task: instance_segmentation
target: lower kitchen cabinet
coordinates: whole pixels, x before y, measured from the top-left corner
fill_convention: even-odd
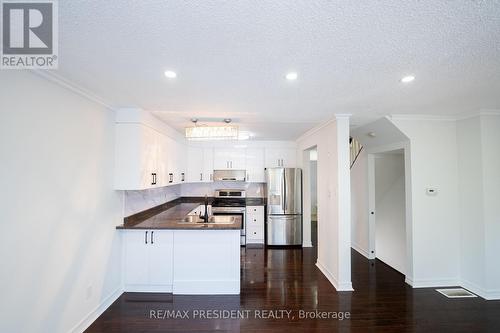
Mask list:
[[[173,231],[165,230],[126,230],[124,233],[124,283],[125,291],[138,292],[172,292],[173,270]]]
[[[246,244],[264,244],[264,220],[264,206],[246,206]]]

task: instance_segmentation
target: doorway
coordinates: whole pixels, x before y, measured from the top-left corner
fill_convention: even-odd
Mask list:
[[[317,247],[317,243],[318,235],[317,233],[318,229],[318,220],[317,216],[318,208],[318,203],[317,174],[317,151],[316,147],[309,150],[309,154],[310,158],[309,162],[310,180],[310,187],[311,199],[310,203],[311,225],[311,243],[313,247]]]
[[[317,146],[313,146],[306,149],[302,150],[303,187],[303,247],[318,247],[318,185],[317,187],[318,179],[318,155]]]
[[[403,274],[407,273],[406,219],[405,196],[405,162],[403,149],[395,150],[372,154],[372,158],[374,170],[374,189],[373,193],[374,197],[373,231],[371,237],[373,237],[372,246],[374,246],[374,256],[396,270]]]

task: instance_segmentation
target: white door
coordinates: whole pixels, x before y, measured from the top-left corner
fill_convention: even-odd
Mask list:
[[[204,152],[203,148],[197,147],[188,147],[187,152],[188,165],[187,178],[187,182],[193,183],[198,182],[203,182],[204,164]]]
[[[148,267],[149,255],[149,231],[141,230],[134,231],[126,230],[124,236],[125,245],[124,279],[125,285],[143,285],[148,284],[149,278],[149,271]]]
[[[260,148],[250,148],[246,150],[245,161],[247,174],[246,178],[247,182],[265,182],[264,163],[264,150]]]
[[[149,268],[149,285],[172,285],[173,275],[173,231],[163,230],[151,230],[150,233],[149,256],[149,260],[148,264]]]

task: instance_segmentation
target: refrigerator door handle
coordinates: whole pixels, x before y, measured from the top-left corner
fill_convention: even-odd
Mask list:
[[[284,214],[288,213],[286,211],[286,171],[287,170],[283,169],[283,205],[282,209]]]

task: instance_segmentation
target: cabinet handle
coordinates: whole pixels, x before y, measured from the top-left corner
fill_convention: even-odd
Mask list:
[[[200,173],[200,181],[203,181],[203,173]]]
[[[154,244],[154,231],[151,231],[151,244]]]
[[[148,231],[146,231],[145,234],[145,244],[148,244],[147,235],[148,237]]]
[[[155,185],[155,174],[153,173],[151,173],[152,178],[151,185]]]
[[[184,182],[185,180],[185,173],[181,173],[181,181]]]
[[[214,180],[213,179],[213,174],[210,174],[210,181]]]
[[[173,173],[169,173],[169,183],[172,183],[173,181]]]

